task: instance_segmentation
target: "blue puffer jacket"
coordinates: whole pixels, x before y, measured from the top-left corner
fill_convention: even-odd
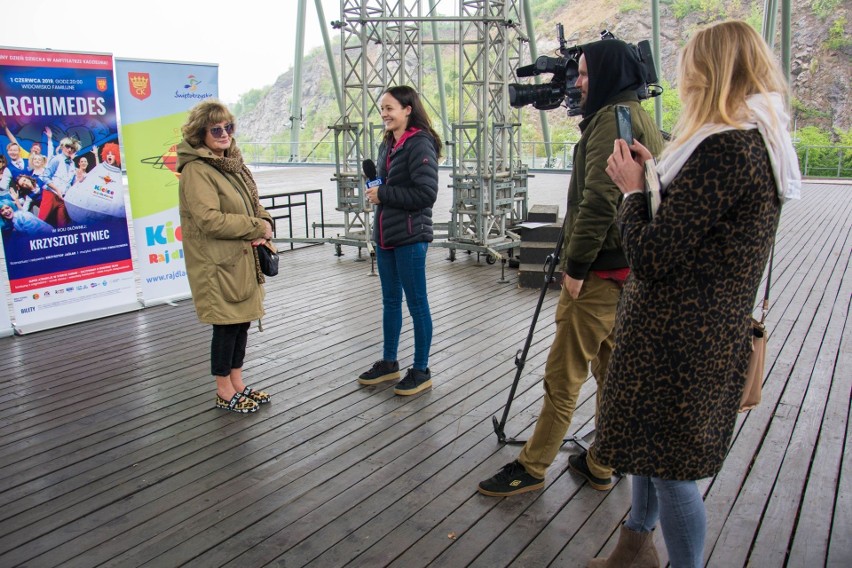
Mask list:
[[[373,224],[373,239],[381,248],[392,248],[422,242],[432,242],[433,236],[432,207],[436,201],[438,188],[438,166],[434,138],[422,129],[410,135],[388,153],[389,149],[385,143],[380,145],[377,168],[379,177],[384,180],[378,191],[379,203],[376,209]]]

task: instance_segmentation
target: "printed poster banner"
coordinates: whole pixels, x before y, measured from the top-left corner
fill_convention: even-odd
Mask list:
[[[218,95],[218,67],[214,64],[150,61],[116,58],[116,77],[131,206],[143,303],[149,305],[190,297],[190,291],[184,262],[178,206],[178,179],[175,148],[182,138],[180,128],[185,123],[189,109],[204,100]]]
[[[7,307],[7,295],[4,286],[0,285],[0,337],[12,335],[14,331]],[[5,264],[5,257],[0,249],[0,258]]]
[[[21,333],[83,321],[139,308],[133,271],[118,139],[112,55],[0,48],[0,141],[6,166],[0,177],[0,226],[8,273],[15,330]]]

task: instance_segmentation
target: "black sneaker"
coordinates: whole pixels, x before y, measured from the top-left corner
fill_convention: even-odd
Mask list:
[[[544,480],[536,478],[527,473],[523,465],[516,460],[504,466],[497,474],[490,478],[479,483],[478,490],[481,494],[490,496],[503,497],[541,489],[544,487]]]
[[[592,488],[601,491],[606,491],[612,488],[613,484],[612,477],[604,478],[599,478],[594,476],[589,469],[586,460],[587,456],[587,452],[582,453],[569,456],[568,460],[570,469],[582,476],[587,480]]]
[[[372,365],[371,369],[361,374],[358,379],[359,383],[365,385],[372,385],[381,383],[386,381],[395,380],[400,377],[399,369],[399,365],[397,361],[391,361],[379,360]]]
[[[428,368],[424,371],[414,369],[410,368],[403,379],[398,383],[394,389],[395,394],[406,396],[413,395],[431,387],[431,373]]]

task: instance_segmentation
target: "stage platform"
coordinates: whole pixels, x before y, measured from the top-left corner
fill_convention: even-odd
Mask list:
[[[283,252],[280,275],[268,281],[263,331],[252,325],[245,369],[248,384],[273,393],[272,402],[250,416],[214,410],[214,385],[209,373],[210,328],[197,322],[190,300],[0,341],[0,567],[299,567],[583,567],[591,557],[611,549],[630,504],[630,480],[621,478],[610,492],[597,492],[568,470],[566,458],[578,448],[567,443],[548,472],[546,489],[506,499],[479,496],[475,486],[517,455],[518,447],[499,444],[491,420],[502,413],[539,292],[517,287],[517,271],[506,269],[508,283],[500,283],[501,267],[463,253],[450,263],[447,249],[430,249],[427,274],[434,324],[433,389],[412,397],[395,396],[391,384],[362,388],[354,379],[381,355],[381,303],[378,279],[350,246],[337,258],[330,244]],[[720,475],[700,482],[708,511],[706,565],[716,567],[852,566],[852,424],[849,419],[852,384],[852,269],[852,185],[808,182],[802,200],[785,206],[777,245],[768,326],[771,332],[763,403],[739,418],[731,451]],[[542,370],[552,338],[556,292],[549,292],[505,431],[510,436],[527,437],[540,407]],[[589,379],[583,389],[570,434],[587,427],[593,416],[595,384]],[[407,313],[399,350],[402,365],[411,364],[413,341]],[[657,530],[657,547],[664,556],[663,536]]]

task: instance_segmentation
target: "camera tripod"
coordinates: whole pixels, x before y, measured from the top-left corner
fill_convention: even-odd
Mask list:
[[[503,411],[502,418],[498,421],[496,416],[492,416],[493,426],[500,444],[523,445],[526,441],[506,436],[504,430],[512,403],[523,371],[534,334],[538,318],[549,286],[555,281],[554,274],[558,265],[565,232],[565,222],[564,220],[554,249],[546,258],[543,266],[544,280],[523,348],[517,351],[515,358],[516,371],[513,383],[510,389],[508,399]],[[588,443],[583,439],[594,430],[593,424],[583,428],[573,436],[563,439],[563,444],[573,442],[588,452]]]

